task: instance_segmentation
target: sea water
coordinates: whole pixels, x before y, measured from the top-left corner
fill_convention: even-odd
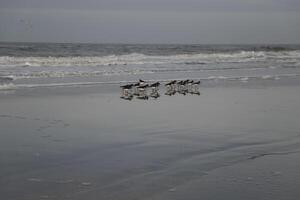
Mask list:
[[[269,79],[279,80],[283,77],[294,77],[300,75],[300,45],[172,45],[154,44],[150,45],[142,44],[61,44],[39,43],[0,43],[0,89],[11,89],[31,87],[51,87],[69,85],[115,83],[130,82],[140,79],[144,79],[154,81],[159,81],[175,79],[187,79],[234,81],[244,82]]]

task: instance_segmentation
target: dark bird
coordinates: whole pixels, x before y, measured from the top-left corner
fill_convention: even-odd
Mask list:
[[[172,85],[176,83],[176,80],[172,80],[174,81],[171,81],[165,84],[167,86],[168,86]]]
[[[177,84],[180,85],[184,85],[185,83],[185,81],[181,80],[182,81],[178,81]]]
[[[134,84],[126,84],[128,85],[125,85],[119,86],[123,89],[131,89],[133,85]]]
[[[136,83],[132,85],[136,87],[140,86],[140,82]]]
[[[152,84],[151,83],[150,87],[157,87],[161,84],[158,82],[156,82]]]
[[[202,82],[200,80],[192,83],[194,84],[192,85],[198,85]]]
[[[185,85],[189,84],[192,80],[187,79],[183,81],[184,86]]]
[[[143,88],[144,89],[148,87],[150,85],[147,84],[145,85],[141,85],[136,88]]]

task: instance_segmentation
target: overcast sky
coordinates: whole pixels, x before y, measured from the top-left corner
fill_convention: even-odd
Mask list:
[[[102,43],[181,43],[214,44],[277,43],[300,43],[300,0],[295,0],[0,0],[0,41],[41,42],[79,42]]]

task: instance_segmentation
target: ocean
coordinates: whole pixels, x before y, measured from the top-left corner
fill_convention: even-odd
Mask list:
[[[175,79],[194,79],[216,81],[233,81],[246,82],[267,79],[279,80],[283,77],[294,77],[300,75],[300,45],[175,45],[153,44],[149,45],[143,44],[67,44],[33,43],[0,43],[0,90],[17,89],[37,87],[52,87],[70,85],[103,84],[131,82],[139,79],[143,79],[153,81],[161,81]]]

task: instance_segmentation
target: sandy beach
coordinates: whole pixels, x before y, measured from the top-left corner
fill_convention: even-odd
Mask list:
[[[161,86],[161,97],[157,99],[127,101],[120,99],[120,89],[118,84],[110,84],[75,87],[56,87],[1,91],[0,98],[0,199],[11,200],[64,199],[85,200],[102,200],[201,199],[209,200],[226,199],[299,200],[300,172],[300,126],[299,122],[300,114],[299,104],[300,92],[299,77],[293,79],[265,80],[243,83],[212,84],[204,81],[200,89],[201,95],[182,95],[166,96]]]

